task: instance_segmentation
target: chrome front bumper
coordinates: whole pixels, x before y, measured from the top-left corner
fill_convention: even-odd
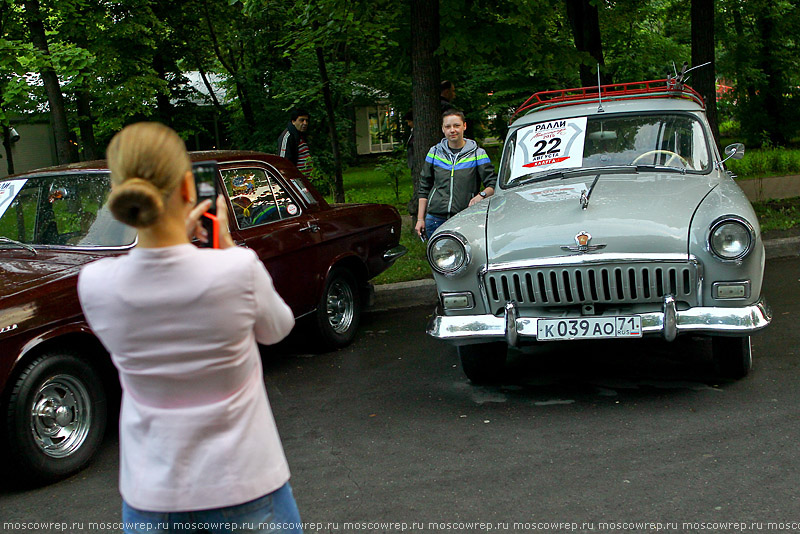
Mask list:
[[[641,316],[643,335],[660,335],[670,342],[680,333],[714,334],[719,335],[747,335],[766,327],[772,319],[771,310],[763,298],[753,305],[739,308],[696,307],[681,311],[676,309],[676,301],[669,295],[663,301],[662,311],[655,312],[624,314]],[[502,316],[486,315],[474,315],[446,316],[441,314],[441,308],[437,309],[429,323],[427,331],[431,336],[444,340],[456,345],[463,345],[504,340],[511,346],[516,346],[521,341],[535,341],[537,334],[539,317],[520,317],[516,303],[508,302]]]

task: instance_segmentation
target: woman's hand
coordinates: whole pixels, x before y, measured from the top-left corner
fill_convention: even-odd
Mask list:
[[[200,222],[200,217],[207,211],[211,204],[211,200],[205,200],[194,207],[189,213],[185,220],[187,233],[190,240],[196,238],[203,243],[207,243],[209,238],[205,229]],[[217,211],[216,215],[219,225],[219,248],[224,249],[235,245],[229,231],[227,206],[223,195],[219,195],[216,201],[216,205]]]

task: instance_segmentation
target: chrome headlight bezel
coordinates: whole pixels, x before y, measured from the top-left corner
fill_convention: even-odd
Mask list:
[[[714,220],[709,227],[706,240],[706,248],[714,257],[720,261],[727,262],[738,262],[742,260],[750,254],[755,246],[756,237],[754,228],[747,220],[739,216],[733,215],[725,215]],[[741,251],[735,255],[725,255],[714,247],[715,233],[727,225],[737,225],[743,228],[749,237],[749,241],[746,247]]]
[[[464,236],[456,232],[450,231],[444,231],[436,234],[429,242],[427,248],[427,259],[433,270],[438,273],[448,276],[453,276],[458,274],[464,270],[471,262],[471,249],[468,242]],[[433,254],[434,248],[444,242],[453,243],[456,250],[460,250],[461,259],[453,266],[449,268],[443,268],[434,261]]]

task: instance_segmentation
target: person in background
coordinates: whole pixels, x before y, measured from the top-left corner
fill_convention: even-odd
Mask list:
[[[455,97],[455,87],[453,83],[449,80],[445,80],[440,83],[440,108],[441,114],[451,109],[455,109],[452,103]]]
[[[407,166],[411,172],[412,184],[414,184],[414,190],[412,196],[407,204],[407,209],[413,220],[416,218],[418,207],[417,185],[413,175],[414,157],[414,128],[413,111],[410,110],[404,114],[403,119],[406,123],[408,128],[408,137],[406,143],[406,160]]]
[[[278,155],[292,161],[304,175],[309,176],[313,167],[309,145],[307,141],[306,134],[309,124],[309,112],[302,108],[295,108],[291,113],[289,122],[286,129],[279,136],[277,145]]]
[[[406,123],[408,128],[408,137],[406,143],[406,147],[407,165],[409,169],[413,169],[413,132],[414,130],[413,111],[409,111],[404,114],[403,119]]]
[[[465,208],[493,195],[497,179],[493,166],[486,152],[474,141],[464,137],[467,126],[463,112],[451,108],[442,115],[442,130],[445,137],[436,145],[430,148],[421,171],[419,191],[419,203],[415,231],[422,238],[430,237],[445,221]]]
[[[113,183],[108,207],[115,218],[138,229],[138,245],[127,255],[99,260],[84,267],[78,279],[78,296],[88,323],[110,353],[122,386],[122,403],[119,421],[120,461],[119,485],[123,500],[122,516],[125,532],[196,533],[198,524],[215,524],[221,527],[212,532],[231,532],[252,524],[256,529],[248,532],[301,532],[299,513],[289,483],[290,474],[266,392],[258,344],[271,345],[286,337],[294,325],[293,313],[274,289],[270,275],[252,250],[235,246],[228,231],[226,204],[221,194],[215,203],[220,224],[220,249],[196,248],[190,238],[208,239],[198,220],[211,204],[210,199],[196,206],[196,188],[185,144],[174,131],[159,123],[138,123],[126,127],[113,138],[106,153]]]

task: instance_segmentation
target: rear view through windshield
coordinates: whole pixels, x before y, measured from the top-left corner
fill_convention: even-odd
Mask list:
[[[48,176],[0,182],[0,236],[31,245],[94,247],[118,247],[132,244],[136,237],[136,230],[121,223],[112,217],[106,205],[110,187],[108,174],[99,173],[86,173]]]

